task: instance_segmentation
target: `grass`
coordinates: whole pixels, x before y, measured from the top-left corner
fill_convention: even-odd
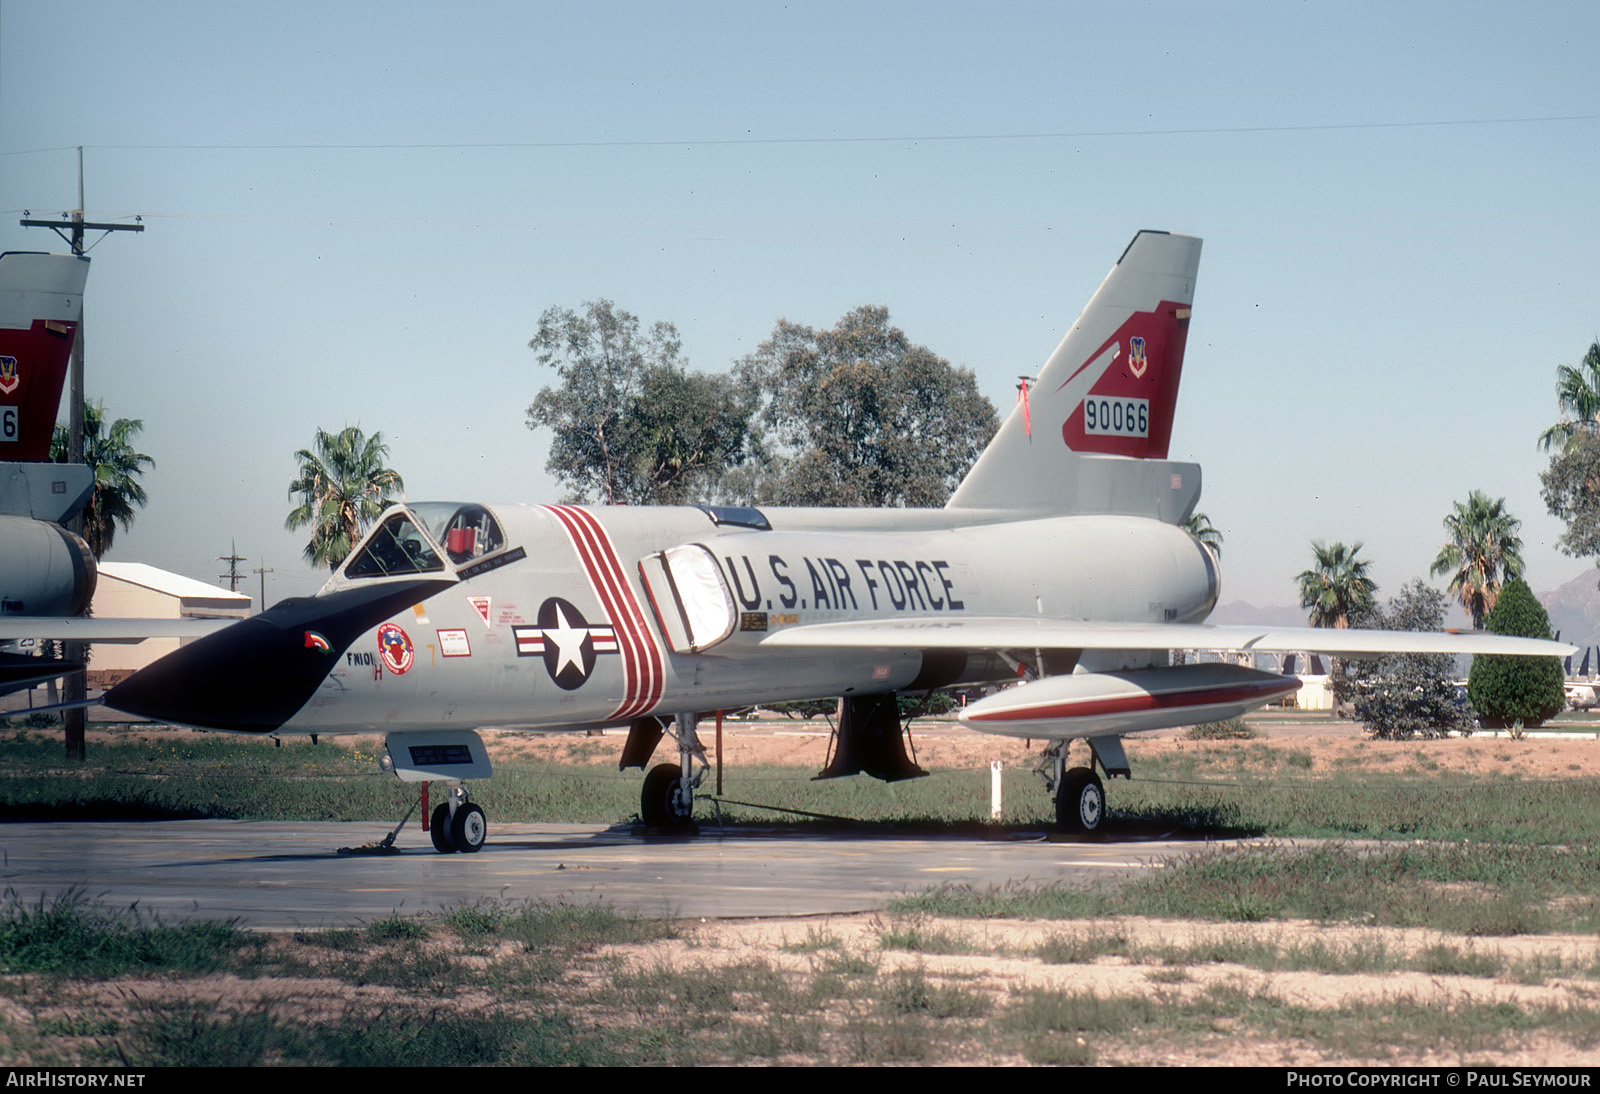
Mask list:
[[[469,1064],[941,1063],[1022,1060],[1049,1065],[1145,1061],[1267,1039],[1302,1061],[1477,1061],[1540,1038],[1585,1050],[1600,1042],[1600,956],[1507,955],[1491,939],[1555,931],[1600,936],[1600,818],[1593,781],[1453,780],[1430,773],[1427,750],[1385,750],[1383,773],[1318,768],[1308,751],[1257,741],[1140,764],[1141,782],[1112,784],[1118,824],[1199,826],[1212,832],[1361,837],[1321,846],[1278,845],[1201,853],[1117,887],[1014,886],[990,891],[948,886],[901,900],[866,940],[814,926],[770,955],[722,962],[693,949],[649,965],[624,958],[629,946],[676,937],[678,927],[593,905],[467,904],[431,917],[387,916],[353,928],[261,936],[225,923],[160,923],[132,909],[104,910],[72,892],[46,902],[0,902],[0,1064]],[[217,737],[96,745],[88,772],[59,762],[56,742],[23,735],[0,742],[0,809],[19,814],[188,815],[347,820],[399,816],[411,792],[371,770],[374,757],[331,743],[285,745]],[[860,778],[812,785],[790,768],[740,770],[741,796],[895,824],[987,825],[987,772],[947,773],[888,787]],[[477,795],[496,819],[628,820],[636,809],[637,775],[600,777],[595,767],[509,762]],[[1563,1003],[1482,1003],[1448,992],[1311,1007],[1238,978],[1235,966],[1266,974],[1297,971],[1333,976],[1421,973],[1446,986],[1458,976],[1548,987]],[[1132,966],[1143,991],[984,984],[961,972],[985,947],[948,917],[1056,920],[1032,948],[995,954],[1048,973]],[[1007,770],[1008,825],[1047,824],[1049,803],[1024,771]],[[1154,943],[1118,923],[1126,915],[1219,923],[1214,934]],[[1354,926],[1355,937],[1338,941],[1225,926],[1294,920]],[[238,990],[228,1002],[201,1004],[181,984],[310,982],[316,989]],[[1388,924],[1449,934],[1409,950],[1362,929]],[[728,806],[734,823],[771,824],[772,813]]]
[[[884,949],[930,954],[957,955],[977,952],[977,947],[967,938],[944,929],[931,929],[924,924],[916,921],[902,923],[880,933],[880,945]]]
[[[1250,939],[1224,933],[1184,945],[1140,943],[1115,925],[1053,932],[1032,955],[1040,969],[1067,963],[1145,966],[1146,992],[988,984],[931,964],[955,933],[925,918],[899,926],[925,943],[914,964],[885,958],[904,939],[883,930],[877,946],[855,951],[835,934],[814,928],[779,961],[747,956],[718,964],[691,947],[679,959],[627,963],[616,948],[676,935],[676,927],[592,906],[471,904],[429,917],[386,917],[359,928],[261,939],[220,923],[166,926],[102,910],[73,894],[34,907],[11,902],[0,911],[0,989],[12,1003],[0,1025],[0,1062],[6,1065],[261,1066],[289,1064],[374,1066],[693,1065],[755,1062],[928,1063],[1023,1060],[1044,1065],[1135,1062],[1248,1040],[1272,1040],[1301,1061],[1479,1060],[1539,1037],[1586,1051],[1600,1041],[1592,990],[1558,1003],[1482,1003],[1447,993],[1424,1001],[1402,994],[1312,1008],[1231,976],[1201,972],[1222,964],[1335,974],[1418,971],[1433,977],[1512,977],[1526,984],[1600,973],[1551,958],[1525,960],[1443,941],[1405,953],[1369,939],[1343,944]],[[270,975],[312,976],[308,987],[180,991],[179,984],[247,984]],[[197,962],[184,938],[211,938],[208,960]],[[75,948],[94,957],[74,964],[61,956]]]
[[[1600,781],[1578,778],[1542,781],[1503,777],[1464,778],[1438,775],[1426,749],[1376,750],[1361,768],[1338,762],[1321,769],[1307,750],[1255,740],[1217,748],[1164,753],[1137,760],[1135,781],[1115,780],[1110,787],[1111,825],[1126,832],[1203,831],[1213,836],[1409,840],[1486,840],[1532,844],[1600,842]],[[55,737],[20,731],[0,740],[0,761],[9,776],[0,786],[0,818],[204,818],[335,821],[398,819],[414,802],[415,790],[377,771],[374,744],[296,740],[275,748],[270,740],[205,735],[144,739],[135,734],[93,746],[89,765],[66,765]],[[813,782],[810,768],[750,766],[731,771],[729,797],[766,804],[772,809],[723,803],[717,811],[723,823],[742,825],[828,826],[782,810],[853,818],[852,824],[990,832],[988,770],[934,770],[930,777],[885,785],[864,776]],[[639,775],[614,771],[614,745],[587,763],[552,764],[516,759],[498,762],[496,778],[473,785],[474,796],[496,822],[539,821],[626,823],[638,814]],[[1053,806],[1030,771],[1010,766],[1003,773],[1006,808],[1001,827],[1036,829],[1053,825]]]
[[[943,887],[894,902],[890,909],[900,914],[994,918],[1097,919],[1133,915],[1232,922],[1297,919],[1432,928],[1470,936],[1498,936],[1555,931],[1594,933],[1600,929],[1600,909],[1592,881],[1600,867],[1600,848],[1590,845],[1569,848],[1504,845],[1415,844],[1371,847],[1334,844],[1308,847],[1236,848],[1198,854],[1116,888],[1033,886],[982,890],[959,886]]]
[[[146,918],[135,907],[115,912],[91,904],[80,890],[71,890],[48,901],[41,897],[35,904],[25,904],[10,890],[0,900],[0,973],[41,973],[60,976],[115,976],[154,970],[188,973],[211,973],[232,965],[241,954],[257,949],[261,943],[230,923],[205,920],[169,926]]]
[[[1489,840],[1529,844],[1600,842],[1600,783],[1590,778],[1538,781],[1507,777],[1457,778],[1435,774],[1421,755],[1380,750],[1360,769],[1339,762],[1320,769],[1308,751],[1257,740],[1224,748],[1157,755],[1136,762],[1137,780],[1111,783],[1111,826],[1125,832],[1200,831],[1219,838],[1268,835],[1292,838],[1415,840]],[[270,741],[199,734],[171,739],[124,739],[94,745],[88,766],[64,765],[58,742],[50,736],[20,732],[0,740],[0,761],[9,776],[0,786],[0,816],[40,819],[155,818],[340,821],[398,819],[414,802],[415,790],[377,772],[373,745],[294,741],[276,749]],[[865,777],[812,782],[810,768],[742,767],[732,773],[729,797],[762,802],[772,809],[725,803],[716,811],[724,824],[828,827],[785,810],[852,818],[855,825],[990,832],[988,771],[936,769],[930,777],[886,785]],[[502,760],[493,779],[473,785],[474,796],[496,822],[555,821],[619,824],[637,817],[639,776],[615,771],[609,751],[591,765]],[[1053,826],[1053,806],[1030,771],[1008,766],[1003,775],[1007,810],[999,826],[1029,830]]]

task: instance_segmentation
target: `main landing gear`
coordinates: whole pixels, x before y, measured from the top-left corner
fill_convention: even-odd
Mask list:
[[[1054,796],[1058,831],[1066,835],[1083,836],[1099,832],[1105,816],[1106,799],[1104,785],[1092,766],[1065,768],[1069,740],[1056,740],[1048,744],[1037,770]],[[1108,777],[1130,777],[1131,773],[1119,736],[1088,738],[1094,757]]]
[[[676,714],[671,732],[678,745],[679,764],[659,764],[646,774],[641,793],[640,817],[645,826],[680,831],[694,828],[693,815],[694,791],[703,781],[710,768],[705,751],[696,733],[696,714],[690,712]]]
[[[468,802],[464,786],[458,781],[447,782],[448,790],[447,801],[434,808],[430,818],[430,835],[435,850],[443,854],[459,852],[474,853],[481,849],[487,839],[487,819],[482,807]]]
[[[677,764],[660,764],[650,770],[645,779],[641,793],[640,817],[646,826],[667,829],[680,829],[692,826],[692,786],[685,789],[681,766]]]
[[[670,721],[653,715],[633,721],[619,761],[619,770],[637,767],[642,769],[653,755],[663,736],[670,732],[678,746],[679,762],[656,765],[646,775],[641,792],[640,819],[645,826],[658,829],[684,831],[693,829],[694,793],[711,767],[696,732],[696,713],[680,712]]]

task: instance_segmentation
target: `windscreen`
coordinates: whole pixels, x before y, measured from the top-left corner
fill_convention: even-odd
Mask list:
[[[347,578],[367,578],[443,571],[445,565],[428,538],[406,513],[395,513],[372,533],[346,565],[344,572]]]

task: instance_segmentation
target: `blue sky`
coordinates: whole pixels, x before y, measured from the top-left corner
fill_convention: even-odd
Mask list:
[[[146,233],[114,235],[96,248],[87,301],[89,390],[114,415],[144,419],[150,503],[110,554],[214,581],[231,544],[268,575],[269,602],[319,585],[283,524],[295,450],[348,422],[384,432],[412,499],[541,500],[557,496],[524,409],[545,382],[526,346],[542,310],[606,296],[644,319],[675,322],[693,367],[720,372],[766,337],[779,317],[826,326],[858,304],[884,304],[910,337],[969,369],[1004,413],[1016,374],[1037,369],[1137,228],[1177,230],[1206,238],[1172,453],[1205,467],[1204,509],[1225,535],[1224,598],[1288,604],[1313,539],[1363,541],[1384,591],[1427,573],[1451,503],[1481,488],[1520,516],[1533,587],[1550,589],[1589,567],[1552,549],[1560,528],[1538,499],[1536,434],[1555,419],[1554,373],[1600,335],[1600,114],[1591,55],[1600,20],[1597,4],[989,4],[79,3],[0,0],[0,249],[44,249],[59,241],[15,221],[75,205],[77,145],[83,145],[90,218],[144,217]]]

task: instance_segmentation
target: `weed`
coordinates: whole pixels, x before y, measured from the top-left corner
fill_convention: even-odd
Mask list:
[[[1408,964],[1420,971],[1436,975],[1453,975],[1483,977],[1494,977],[1502,971],[1503,961],[1497,956],[1462,949],[1440,943],[1427,947],[1413,956]]]
[[[441,917],[441,921],[456,932],[464,940],[479,940],[501,934],[507,914],[503,906],[490,902],[481,901],[470,904],[464,904],[446,912]]]
[[[1130,942],[1124,933],[1111,931],[1092,931],[1084,934],[1053,934],[1037,946],[1034,952],[1041,960],[1051,964],[1089,964],[1103,956],[1128,954]]]
[[[0,899],[0,972],[38,972],[68,975],[116,975],[136,971],[209,972],[230,965],[236,952],[261,945],[230,922],[200,921],[172,926],[145,920],[134,905],[119,913],[92,905],[81,891],[74,888],[48,901],[43,897],[29,907],[11,890]]]
[[[1078,1036],[1029,1035],[1023,1038],[1023,1050],[1028,1062],[1046,1066],[1092,1066],[1096,1061],[1096,1054],[1086,1038]]]
[[[880,988],[879,1005],[886,1012],[899,1015],[922,1014],[935,1019],[982,1017],[992,1009],[992,1002],[986,994],[952,985],[934,984],[921,966],[913,969],[900,969],[890,974]]]
[[[1087,990],[1060,990],[1030,989],[1016,995],[999,1020],[1003,1028],[1031,1037],[1049,1034],[1126,1031],[1157,1020],[1161,1003],[1143,996],[1122,995],[1102,996]]]
[[[117,1051],[126,1067],[251,1067],[280,1062],[302,1054],[305,1035],[276,1021],[262,1005],[238,1015],[217,1015],[210,1006],[189,1002],[161,1004],[145,1003],[126,1034],[117,1041]]]
[[[822,963],[822,971],[833,976],[850,979],[876,975],[880,966],[878,960],[856,953],[846,951],[826,956]]]
[[[378,944],[399,941],[419,941],[427,937],[428,929],[420,920],[395,915],[369,922],[363,932],[367,941]],[[332,934],[337,934],[342,932],[325,932]]]
[[[814,927],[810,927],[804,940],[797,942],[786,942],[779,947],[783,952],[794,953],[815,953],[825,950],[839,949],[843,941],[831,933],[820,931]]]
[[[880,933],[880,945],[885,949],[934,954],[970,954],[978,951],[976,946],[965,937],[943,930],[929,930],[913,922]]]

